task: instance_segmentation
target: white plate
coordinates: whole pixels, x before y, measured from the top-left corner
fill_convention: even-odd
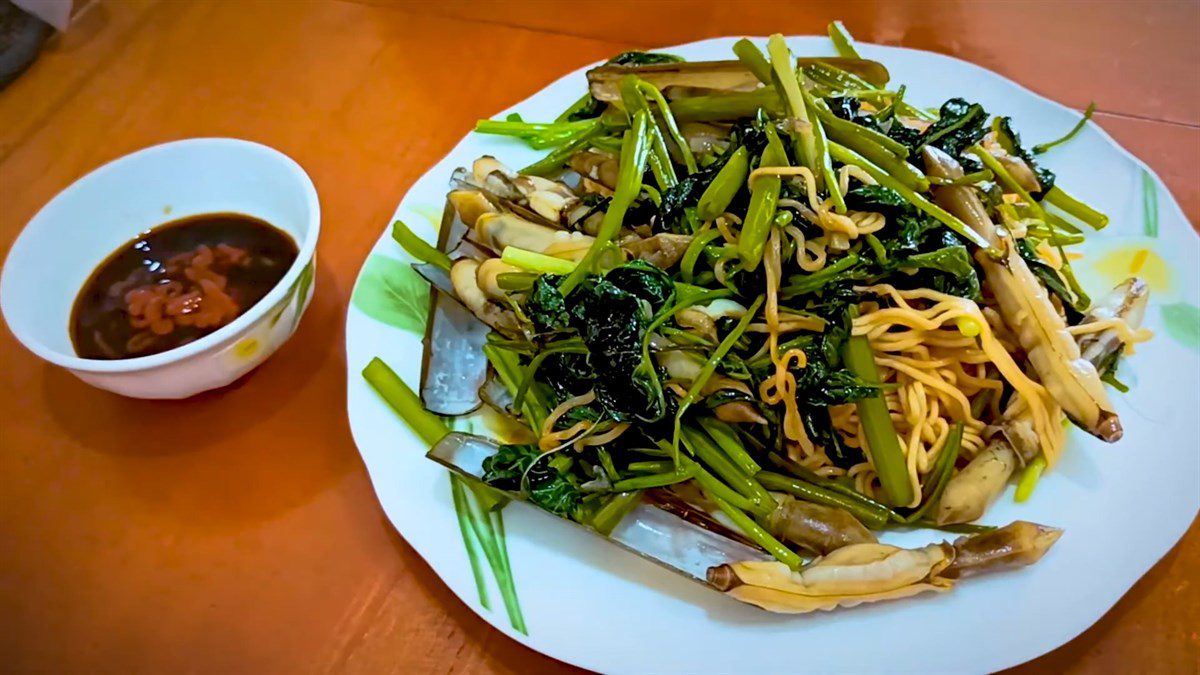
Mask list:
[[[457,523],[446,470],[423,458],[425,448],[359,376],[369,359],[379,355],[415,388],[418,383],[424,315],[423,285],[398,262],[408,258],[384,230],[359,278],[347,320],[348,404],[352,431],[388,518],[461,600],[498,629],[534,649],[572,664],[605,672],[984,672],[1002,669],[1036,657],[1072,639],[1095,622],[1179,540],[1196,514],[1200,500],[1200,458],[1196,418],[1200,405],[1200,323],[1195,262],[1200,259],[1200,241],[1161,181],[1094,124],[1074,140],[1043,157],[1065,188],[1110,215],[1112,224],[1085,247],[1094,252],[1076,264],[1096,295],[1116,283],[1101,261],[1140,248],[1152,249],[1150,268],[1162,268],[1146,323],[1158,336],[1121,366],[1131,392],[1114,398],[1125,427],[1125,439],[1113,447],[1076,432],[1058,469],[1045,476],[1031,500],[1018,506],[1007,493],[988,514],[985,522],[1001,524],[1018,518],[1064,527],[1067,533],[1040,563],[1027,569],[963,581],[952,593],[795,617],[776,616],[738,603],[621,550],[577,527],[521,503],[505,509],[508,552],[528,635],[513,630],[492,586],[492,611],[481,605]],[[1060,136],[1080,115],[978,66],[946,56],[901,48],[861,45],[864,56],[887,64],[894,82],[908,84],[908,101],[931,107],[954,95],[981,103],[991,114],[1009,114],[1030,144]],[[536,153],[509,139],[471,134],[414,185],[395,214],[432,242],[452,170],[488,153],[516,168],[536,159]],[[510,109],[533,121],[551,120],[585,90],[582,68]],[[691,60],[729,59],[734,38],[719,38],[663,49]],[[833,54],[825,37],[789,38],[795,54]],[[884,539],[904,545],[924,543],[937,535],[914,533]],[[1146,236],[1147,211],[1157,212],[1157,236]]]

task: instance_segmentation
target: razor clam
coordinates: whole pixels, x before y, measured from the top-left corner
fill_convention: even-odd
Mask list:
[[[629,551],[700,583],[704,583],[709,569],[736,560],[765,560],[769,557],[760,550],[713,532],[654,505],[641,503],[623,519],[606,538]],[[479,480],[483,477],[482,461],[497,451],[497,446],[489,440],[460,433],[449,433],[427,453],[427,457],[470,479]],[[501,491],[513,501],[525,501],[520,493]],[[605,536],[589,528],[585,528],[598,536]],[[586,527],[572,521],[568,521],[580,527]]]
[[[989,506],[1003,491],[1009,479],[1017,467],[1019,457],[1006,440],[995,439],[949,480],[940,498],[934,520],[940,525],[971,522],[981,517]]]
[[[1015,521],[1008,525],[989,532],[961,537],[954,542],[955,560],[942,573],[945,578],[955,579],[981,573],[1021,567],[1036,563],[1060,537],[1063,531],[1059,528],[1049,527],[1025,521]]]
[[[1030,565],[1040,560],[1061,535],[1062,530],[1023,521],[1015,521],[1007,526],[983,533],[961,537],[953,543],[942,542],[915,549],[905,549],[877,543],[852,544],[838,549],[795,571],[776,561],[751,560],[724,564],[708,570],[708,582],[715,588],[737,599],[776,613],[804,613],[907,597],[921,593],[950,590],[958,578]]]
[[[433,265],[423,264],[413,267],[431,283],[429,316],[427,324],[421,382],[421,395],[424,405],[433,412],[445,415],[462,415],[477,409],[481,403],[478,393],[487,376],[487,361],[482,351],[489,330],[453,297],[449,273]],[[459,247],[466,225],[456,217],[455,209],[448,203],[444,211],[439,234],[439,249],[448,252]]]
[[[767,516],[765,525],[772,534],[785,540],[799,545],[818,554],[826,554],[852,544],[877,543],[875,536],[847,511],[836,508],[799,500],[790,495],[777,493],[773,495],[777,503],[776,509]]]
[[[1119,440],[1122,434],[1121,425],[1094,365],[1081,357],[1079,348],[1042,286],[1019,253],[1010,235],[993,224],[973,188],[966,186],[945,185],[934,188],[935,201],[985,237],[1002,255],[1000,261],[983,251],[976,257],[998,302],[1001,316],[1016,336],[1040,380],[1069,417],[1084,430],[1108,442]],[[958,162],[938,149],[926,146],[923,153],[927,174],[941,178],[960,178],[965,174]]]
[[[1142,279],[1134,277],[1124,281],[1091,307],[1079,325],[1111,319],[1123,320],[1131,331],[1140,328],[1148,304],[1150,291],[1149,287]],[[1109,329],[1079,336],[1078,343],[1082,356],[1099,369],[1115,355],[1119,353],[1126,346],[1117,329]]]

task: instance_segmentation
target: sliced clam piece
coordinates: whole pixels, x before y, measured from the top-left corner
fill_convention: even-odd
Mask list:
[[[480,216],[486,213],[494,213],[499,210],[480,192],[476,190],[453,190],[448,195],[448,200],[454,208],[462,222],[469,227],[473,227]]]
[[[498,277],[503,274],[522,272],[520,269],[497,258],[490,258],[483,261],[479,266],[476,272],[478,285],[489,299],[496,300],[505,300],[509,294],[500,286]]]
[[[608,190],[615,189],[619,172],[619,159],[615,154],[593,150],[588,150],[576,153],[567,161],[570,168],[585,178],[597,182]]]
[[[481,263],[471,258],[463,258],[454,262],[450,272],[450,277],[456,298],[479,319],[496,330],[509,335],[519,334],[521,330],[519,321],[512,311],[491,301],[479,284],[478,275]]]
[[[507,245],[536,252],[568,258],[576,251],[585,252],[595,239],[591,236],[576,232],[557,229],[532,222],[510,213],[492,213],[483,215],[476,221],[473,231],[477,242],[497,252],[502,252]]]
[[[633,257],[647,262],[661,269],[669,269],[678,263],[683,256],[692,240],[693,236],[668,233],[661,233],[645,238],[633,235],[621,242],[620,246]]]

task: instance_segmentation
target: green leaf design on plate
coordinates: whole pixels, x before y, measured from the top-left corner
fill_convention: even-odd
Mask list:
[[[438,206],[427,204],[421,204],[413,206],[411,210],[430,222],[435,232],[439,231],[442,222],[443,208]]]
[[[491,607],[480,555],[487,561],[500,593],[512,627],[523,634],[528,634],[527,628],[517,595],[507,548],[502,511],[508,500],[499,493],[476,481],[471,481],[451,472],[450,477],[453,500],[461,534],[468,557],[481,605],[490,611]]]
[[[480,550],[482,545],[477,536],[472,520],[472,513],[468,504],[469,494],[461,478],[450,472],[452,495],[460,531],[467,554],[480,603],[487,610],[491,611],[491,603],[480,559]]]
[[[1157,187],[1155,180],[1148,170],[1142,169],[1143,227],[1146,237],[1157,237],[1159,230]]]
[[[269,327],[273,328],[278,322],[286,311],[298,297],[301,304],[307,295],[314,277],[315,263],[315,258],[307,264],[289,290],[284,302],[269,320]],[[292,321],[292,330],[294,331],[300,321],[300,306],[298,305]]]
[[[1200,351],[1200,307],[1184,302],[1179,302],[1161,306],[1162,317],[1168,335],[1182,345],[1194,351]]]
[[[424,331],[429,304],[429,285],[407,262],[376,254],[367,259],[361,277],[352,297],[352,305],[375,320],[408,332],[419,333]]]
[[[294,331],[298,325],[301,317],[301,310],[314,280],[315,272],[315,256],[302,271],[297,281],[295,295],[296,309],[293,315],[292,324],[292,330]]]

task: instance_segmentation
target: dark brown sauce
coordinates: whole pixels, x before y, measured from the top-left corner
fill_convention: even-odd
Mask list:
[[[288,234],[259,219],[233,212],[193,216],[167,223],[147,231],[111,254],[92,274],[75,299],[69,328],[76,353],[82,358],[114,360],[152,355],[190,343],[224,326],[259,302],[282,278],[298,256],[297,244]]]

